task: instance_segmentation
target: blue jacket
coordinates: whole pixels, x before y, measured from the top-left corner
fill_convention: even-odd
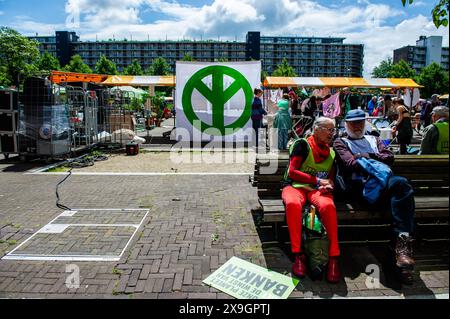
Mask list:
[[[366,200],[371,204],[375,203],[380,197],[383,191],[386,187],[388,183],[389,178],[393,175],[392,171],[389,166],[373,159],[369,159],[362,157],[357,159],[358,164],[360,165],[362,169],[369,177],[364,184],[363,195]]]
[[[252,104],[252,112],[251,119],[253,120],[260,121],[263,119],[263,115],[267,115],[267,112],[264,110],[262,102],[260,98],[256,97],[254,97]]]

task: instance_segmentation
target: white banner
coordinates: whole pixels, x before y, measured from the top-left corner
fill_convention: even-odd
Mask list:
[[[176,62],[176,141],[212,141],[241,142],[252,139],[251,107],[253,96],[253,90],[260,87],[261,61],[252,61],[250,62],[210,63],[192,62]]]

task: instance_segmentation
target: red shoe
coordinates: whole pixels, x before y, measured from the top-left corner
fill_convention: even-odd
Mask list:
[[[306,263],[306,258],[304,254],[296,254],[295,256],[295,260],[292,267],[292,272],[296,277],[300,278],[304,278],[306,274],[306,266],[305,261]]]
[[[340,257],[331,257],[329,258],[327,274],[326,278],[328,282],[333,283],[337,283],[340,281],[341,277],[341,272],[339,267],[339,263],[338,258]]]

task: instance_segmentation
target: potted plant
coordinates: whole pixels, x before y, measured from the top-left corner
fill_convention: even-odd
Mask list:
[[[159,126],[163,116],[163,111],[165,103],[164,96],[165,95],[161,92],[156,92],[154,97],[153,95],[151,98],[152,104],[152,113],[156,114],[155,121],[155,126]]]

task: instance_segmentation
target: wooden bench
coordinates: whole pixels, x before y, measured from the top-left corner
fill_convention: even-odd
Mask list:
[[[448,194],[449,188],[449,155],[397,155],[393,167],[394,174],[406,177],[414,187],[416,207],[415,213],[416,219],[416,227],[415,238],[426,241],[448,241],[449,198]],[[285,210],[281,197],[283,175],[288,164],[289,157],[286,151],[278,154],[262,154],[257,156],[256,164],[253,179],[253,186],[257,186],[260,208],[253,210],[254,218],[260,232],[262,241],[274,239],[281,242],[290,242],[286,228]],[[390,240],[392,226],[388,203],[383,207],[373,207],[351,199],[345,199],[335,198],[338,217],[340,243],[353,243],[386,242]]]

